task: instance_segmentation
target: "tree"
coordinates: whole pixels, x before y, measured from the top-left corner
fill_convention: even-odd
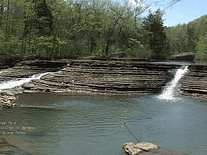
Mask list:
[[[25,36],[29,33],[30,33],[32,29],[34,29],[36,30],[36,34],[34,35],[43,36],[48,36],[52,35],[53,31],[53,17],[52,13],[48,7],[46,0],[39,0],[37,1],[33,1],[33,4],[31,4],[30,9],[35,13],[25,16],[25,30],[24,34]]]
[[[199,37],[199,41],[196,47],[196,59],[202,60],[206,60],[207,56],[207,35],[202,35]]]
[[[163,14],[161,10],[159,9],[154,13],[153,13],[150,11],[148,16],[143,20],[143,26],[144,28],[147,32],[147,36],[146,40],[149,45],[149,47],[152,51],[153,53],[153,57],[157,59],[165,59],[167,55],[166,50],[167,44],[165,28],[163,25],[163,20],[162,18]]]

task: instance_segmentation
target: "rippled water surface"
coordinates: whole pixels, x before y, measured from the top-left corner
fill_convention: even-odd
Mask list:
[[[119,97],[91,96],[63,96],[51,94],[23,94],[19,96],[18,102],[24,105],[24,108],[16,108],[5,111],[1,111],[0,116],[0,122],[13,122],[13,124],[6,126],[20,127],[20,129],[16,129],[10,130],[6,129],[3,131],[13,131],[14,135],[5,134],[0,136],[6,137],[10,143],[16,145],[22,149],[36,155],[42,154],[43,155],[125,155],[122,149],[123,143],[132,141],[136,141],[127,131],[126,129],[121,127],[124,121],[134,134],[143,141],[154,143],[164,148],[188,153],[191,155],[206,155],[207,149],[207,104],[191,99],[185,97],[181,97],[171,101],[158,99],[156,95],[152,96],[138,97],[129,98]],[[22,129],[21,127],[35,127],[35,129],[26,128]],[[18,135],[16,131],[26,132]]]

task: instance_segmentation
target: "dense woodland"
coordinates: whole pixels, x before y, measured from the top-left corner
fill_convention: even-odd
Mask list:
[[[168,39],[169,47],[171,54],[178,54],[182,53],[189,52],[193,53],[195,55],[196,59],[202,60],[206,60],[207,56],[207,15],[205,15],[187,24],[180,24],[176,26],[166,28],[167,37]]]
[[[162,18],[162,13],[160,9],[153,13],[151,11],[148,17],[144,18],[141,18],[141,14],[147,9],[141,6],[133,7],[127,2],[121,4],[116,2],[96,0],[82,1],[47,0],[0,0],[0,54],[9,57],[20,57],[24,59],[35,58],[58,58],[84,56],[95,56],[108,55],[112,53],[121,51],[126,53],[128,57],[152,57],[159,58],[163,57],[161,54],[166,46],[166,38]]]
[[[194,52],[197,58],[203,58],[207,54],[206,50],[207,34],[205,23],[207,23],[206,17],[201,18],[186,25],[180,25],[173,27],[166,28],[163,24],[163,11],[159,9],[154,12],[149,11],[146,17],[141,16],[148,8],[141,5],[135,7],[131,5],[126,0],[123,4],[107,0],[82,0],[78,1],[68,0],[67,1],[61,0],[0,0],[0,55],[7,58],[14,57],[22,59],[45,58],[70,58],[84,56],[106,56],[116,52],[125,52],[128,57],[150,57],[158,59],[165,59],[171,57],[169,55],[186,52]]]

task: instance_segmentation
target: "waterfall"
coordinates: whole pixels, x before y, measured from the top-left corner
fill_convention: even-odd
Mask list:
[[[14,80],[8,81],[1,83],[0,84],[0,90],[6,89],[10,89],[15,87],[18,86],[22,85],[22,84],[30,82],[32,80],[39,79],[43,76],[47,74],[49,74],[49,72],[46,73],[38,74],[32,76],[28,78],[22,78]]]
[[[173,80],[169,83],[166,86],[161,94],[161,95],[158,96],[159,99],[172,100],[174,100],[175,99],[174,94],[175,96],[174,92],[175,88],[177,85],[179,81],[184,75],[188,70],[188,66],[183,66],[179,69],[178,69]]]

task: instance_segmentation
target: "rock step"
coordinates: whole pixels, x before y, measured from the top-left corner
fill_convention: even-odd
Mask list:
[[[15,102],[14,104],[14,100],[16,100],[16,98],[14,94],[13,93],[5,92],[0,92],[0,111],[2,109],[6,109],[11,108],[17,106]]]
[[[172,73],[168,72],[168,69],[174,69],[179,66],[173,65],[167,65],[152,63],[125,62],[99,61],[91,60],[72,60],[67,67],[56,73],[43,76],[40,80],[34,80],[29,84],[22,85],[26,92],[28,90],[39,91],[62,92],[60,91],[69,92],[79,92],[90,94],[90,93],[103,94],[135,94],[139,95],[156,93],[160,91],[165,84],[173,77]]]
[[[181,90],[183,95],[185,95],[195,97],[201,100],[206,102],[207,100],[207,65],[205,64],[193,64],[188,67],[189,71],[182,79],[180,82],[181,82]]]
[[[173,78],[173,74],[169,72],[169,70],[179,68],[179,65],[171,65],[146,62],[127,61],[127,60],[122,61],[118,61],[118,59],[114,61],[100,60],[92,60],[88,59],[80,60],[60,60],[56,61],[42,60],[38,60],[24,61],[19,63],[14,67],[0,74],[0,80],[10,80],[14,78],[20,78],[27,77],[44,72],[59,71],[52,74],[48,74],[44,76],[39,80],[32,80],[29,84],[25,84],[18,90],[22,90],[29,93],[41,91],[46,92],[76,92],[81,93],[111,94],[135,94],[139,95],[159,93],[168,81]]]

